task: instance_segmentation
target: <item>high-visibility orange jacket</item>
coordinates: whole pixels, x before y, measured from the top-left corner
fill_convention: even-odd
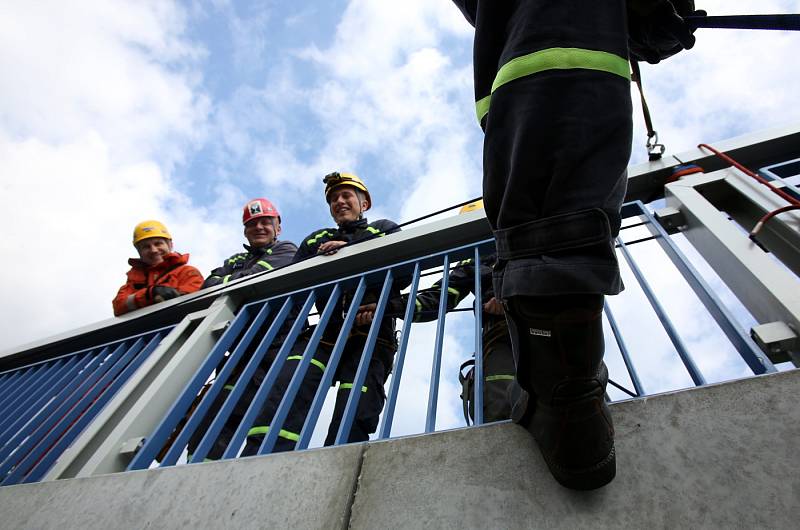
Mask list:
[[[115,316],[153,304],[152,287],[159,285],[173,288],[184,294],[195,292],[201,288],[203,281],[203,276],[196,268],[188,264],[190,254],[182,254],[171,252],[165,256],[162,262],[153,266],[147,266],[140,259],[134,258],[129,259],[130,269],[127,274],[127,283],[120,288],[112,303]]]

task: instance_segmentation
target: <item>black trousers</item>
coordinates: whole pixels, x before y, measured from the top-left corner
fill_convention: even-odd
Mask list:
[[[384,384],[390,373],[396,348],[393,341],[379,339],[376,344],[361,391],[355,419],[347,439],[348,442],[366,441],[377,428],[380,414],[385,402]],[[277,439],[273,452],[293,450],[328,364],[332,348],[331,344],[321,344],[315,353]],[[352,386],[363,350],[366,336],[351,336],[346,343],[335,377],[339,384],[337,391],[333,415],[324,445],[333,445],[351,392],[355,390]],[[292,359],[285,363],[264,407],[250,431],[242,457],[256,454],[269,428],[283,396],[291,381],[300,360]]]
[[[547,69],[506,82],[494,91],[485,124],[483,192],[487,217],[495,232],[499,257],[493,284],[499,298],[569,294],[615,294],[623,289],[613,243],[620,227],[620,210],[626,187],[626,171],[632,140],[632,115],[629,80],[612,73],[589,69]],[[483,42],[503,36],[498,67],[516,57],[546,49],[579,47],[626,56],[625,8],[621,0],[608,2],[530,1],[483,3],[476,26],[476,84]]]

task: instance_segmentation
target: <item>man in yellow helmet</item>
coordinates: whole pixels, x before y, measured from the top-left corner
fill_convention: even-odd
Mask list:
[[[335,172],[324,177],[325,197],[332,217],[338,227],[317,230],[304,238],[294,259],[294,263],[318,255],[334,254],[343,246],[386,235],[401,230],[396,223],[383,219],[370,223],[363,215],[372,205],[371,195],[365,183],[357,175]],[[382,320],[354,421],[347,442],[365,441],[376,430],[385,399],[384,384],[391,370],[397,345],[394,336],[394,318],[388,317]],[[341,310],[334,311],[310,366],[281,430],[274,451],[284,451],[293,449],[313,400],[342,325],[344,305]],[[352,328],[336,371],[336,379],[339,383],[334,410],[325,445],[332,445],[335,440],[369,330],[369,325],[356,325]],[[242,456],[255,455],[269,429],[281,397],[288,386],[301,357],[297,357],[287,360],[265,406],[248,434],[247,443]],[[380,288],[368,288],[364,296],[364,302],[376,301]],[[392,288],[393,296],[399,296],[403,281],[396,281]],[[345,304],[350,294],[346,292],[339,303]],[[318,307],[325,307],[325,300],[317,300]]]
[[[127,274],[127,281],[119,290],[112,303],[115,316],[199,290],[203,283],[203,277],[195,267],[188,265],[189,255],[174,252],[172,238],[163,223],[154,220],[140,222],[134,229],[133,242],[139,257],[129,259],[130,269]]]

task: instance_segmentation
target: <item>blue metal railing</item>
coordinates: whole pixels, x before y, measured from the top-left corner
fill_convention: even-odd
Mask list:
[[[166,415],[127,468],[144,469],[158,461],[162,467],[177,464],[193,439],[198,440],[187,459],[189,463],[204,462],[226,428],[231,434],[221,458],[239,457],[250,430],[269,401],[275,409],[256,454],[272,453],[281,438],[293,440],[295,450],[308,448],[322,416],[322,411],[344,355],[357,355],[358,365],[352,385],[353,390],[363,386],[389,300],[399,287],[408,287],[391,380],[376,438],[386,438],[391,435],[412,330],[416,296],[423,271],[438,270],[440,297],[430,361],[431,365],[423,432],[435,431],[443,359],[452,353],[444,347],[449,273],[452,262],[469,257],[479,264],[482,256],[494,253],[493,241],[486,240],[247,304],[237,314]],[[707,379],[695,361],[683,336],[628,248],[633,243],[655,241],[754,374],[776,371],[774,366],[757,347],[696,269],[641,202],[626,204],[622,215],[639,220],[634,226],[649,230],[650,237],[628,242],[618,239],[618,252],[638,282],[629,288],[641,290],[694,385],[705,385]],[[631,397],[647,394],[625,337],[634,327],[618,322],[608,305],[604,311],[612,332],[607,340],[616,344],[625,373],[611,373],[613,384]],[[476,425],[483,423],[484,372],[483,368],[480,267],[476,265],[473,295],[475,371],[473,408]],[[331,351],[306,411],[299,432],[289,432],[285,427],[299,394],[308,384],[307,377],[315,361],[315,355],[332,332],[337,339],[326,342]],[[358,309],[369,291],[376,310],[361,350],[355,353],[348,349]],[[351,391],[346,402],[334,443],[346,443],[364,392]],[[289,358],[299,361],[287,385],[279,386],[279,375]],[[260,368],[265,374],[259,385],[252,379]],[[629,390],[621,383],[628,379],[634,390]],[[237,416],[233,411],[245,408],[247,412]],[[308,320],[317,317],[317,323],[309,327]],[[255,385],[249,401],[242,401]],[[0,383],[13,386],[11,378]],[[313,313],[314,304],[322,310]]]
[[[68,354],[32,365],[18,368],[0,375],[0,471],[0,486],[39,481],[64,451],[95,417],[153,351],[171,328],[164,328],[114,342]]]

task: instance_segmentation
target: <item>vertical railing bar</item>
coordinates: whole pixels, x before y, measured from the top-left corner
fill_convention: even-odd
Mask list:
[[[14,402],[16,395],[20,388],[24,387],[28,377],[35,371],[34,367],[29,367],[23,371],[20,369],[20,375],[9,387],[4,396],[0,397],[0,410],[5,408],[9,404]]]
[[[392,269],[387,269],[384,282],[367,338],[360,360],[339,428],[336,438],[335,445],[347,443],[352,425],[355,419],[358,405],[362,394],[361,389],[365,381],[369,366],[374,353],[374,349],[381,326],[385,308],[388,302],[393,281]]]
[[[416,304],[416,300],[419,281],[421,271],[419,262],[416,262],[414,268],[411,285],[406,306],[399,347],[395,359],[393,375],[379,431],[378,439],[384,439],[389,437],[392,425],[395,408],[399,390],[407,347]]]
[[[31,380],[21,390],[16,397],[16,401],[12,401],[7,408],[7,410],[0,410],[0,418],[4,418],[9,419],[17,416],[18,412],[32,399],[35,399],[36,394],[43,384],[51,378],[53,374],[58,371],[57,366],[63,361],[59,360],[51,366],[42,365],[38,373],[31,376]],[[1,432],[3,427],[0,427]]]
[[[633,363],[628,349],[616,320],[609,305],[606,300],[604,310],[622,357],[632,383],[638,396],[643,396],[645,391]]]
[[[189,463],[203,462],[237,404],[246,390],[247,383],[241,385],[237,383],[231,391],[197,447]],[[240,376],[239,381],[250,382],[284,323],[292,307],[292,296],[287,296],[280,309],[273,320],[267,332],[261,340]],[[268,305],[272,300],[266,302]]]
[[[166,467],[174,465],[182,453],[184,448],[226,384],[255,336],[270,313],[270,303],[263,303],[260,307],[255,317],[246,326],[246,330],[229,356],[217,374],[216,378],[180,431],[173,441],[170,448],[161,460],[160,467]],[[242,382],[241,376],[236,384]],[[254,305],[250,311],[256,310]]]
[[[28,483],[40,480],[64,451],[115,395],[119,388],[127,382],[130,377],[159,344],[162,337],[161,333],[157,333],[145,344],[145,337],[139,338],[128,350],[125,354],[95,387],[100,391],[73,422],[45,453],[21,482]],[[82,399],[86,402],[87,398]]]
[[[483,307],[481,279],[481,271],[482,267],[479,249],[476,245],[474,252],[474,311],[475,327],[474,331],[475,335],[474,339],[475,343],[475,383],[473,387],[474,395],[474,424],[479,425],[483,424],[483,402],[484,392],[483,388],[485,382],[483,360],[483,328],[482,317]]]
[[[656,240],[706,308],[742,358],[755,374],[772,373],[778,371],[773,364],[755,343],[746,331],[737,324],[734,316],[674,242],[666,231],[644,205],[639,201],[635,201],[642,215],[648,220],[647,226],[653,235],[659,236]]]
[[[4,446],[7,441],[37,416],[42,413],[43,407],[51,404],[51,400],[63,387],[67,383],[69,379],[77,375],[78,369],[82,362],[86,360],[91,354],[88,353],[81,356],[73,356],[60,371],[58,378],[55,382],[43,390],[45,390],[25,411],[14,418],[12,423],[0,431],[0,447]]]
[[[27,462],[33,458],[38,458],[44,451],[42,440],[49,437],[78,404],[86,394],[108,370],[113,363],[106,361],[109,355],[101,353],[97,358],[98,363],[90,373],[87,372],[79,386],[64,400],[59,402],[58,408],[41,423],[19,447],[19,452],[15,453],[18,457],[6,459],[0,470],[0,475],[4,476],[4,480],[0,482],[0,485],[13,483],[27,467]],[[123,341],[111,354],[114,358],[126,347]],[[13,472],[8,473],[12,467],[16,467]]]
[[[671,320],[658,300],[655,294],[636,263],[630,253],[622,239],[618,237],[617,241],[625,259],[664,328],[693,381],[696,386],[706,385],[706,381],[694,362],[673,324]]]
[[[363,274],[360,279],[350,305],[328,361],[326,369],[304,423],[295,450],[307,449],[329,388],[333,382],[344,347],[347,341],[366,288],[366,281]]]
[[[258,389],[242,420],[236,430],[223,455],[222,459],[228,459],[236,457],[240,447],[244,441],[251,426],[260,412],[262,407],[274,385],[287,358],[298,337],[307,324],[308,315],[316,299],[316,291],[311,288],[301,309],[291,327],[277,354]]]
[[[56,413],[63,405],[77,390],[85,381],[89,370],[96,370],[109,347],[105,347],[101,353],[93,356],[89,354],[91,358],[86,364],[76,366],[74,377],[67,384],[37,415],[41,420],[35,423],[29,422],[13,436],[0,450],[0,476],[4,474],[11,466],[6,467],[6,461],[11,451],[20,451],[29,446],[28,442],[33,438],[43,425],[47,424]],[[21,442],[19,446],[15,446],[17,441]]]
[[[434,431],[435,427],[436,414],[437,408],[439,379],[441,367],[446,311],[448,299],[449,271],[449,255],[446,254],[443,259],[443,269],[444,273],[442,279],[434,352],[431,373],[425,433],[429,433]]]
[[[234,317],[207,356],[189,380],[178,398],[171,406],[156,428],[146,440],[144,444],[131,461],[126,470],[147,469],[161,450],[173,430],[188,411],[195,397],[205,383],[210,373],[219,365],[225,353],[233,343],[250,320],[253,311],[252,306],[246,306]]]
[[[297,366],[288,386],[270,423],[270,428],[263,440],[257,452],[261,454],[271,453],[274,447],[280,432],[293,404],[295,398],[304,380],[312,359],[317,349],[326,327],[335,309],[339,307],[338,303],[341,293],[340,285],[336,284],[329,296],[325,307]]]
[[[46,368],[46,372],[41,380],[32,385],[22,397],[17,402],[15,406],[9,409],[8,413],[0,414],[0,433],[4,432],[9,423],[13,422],[14,418],[18,418],[23,411],[27,410],[31,403],[35,402],[42,389],[47,389],[64,367],[66,363],[61,359]]]

